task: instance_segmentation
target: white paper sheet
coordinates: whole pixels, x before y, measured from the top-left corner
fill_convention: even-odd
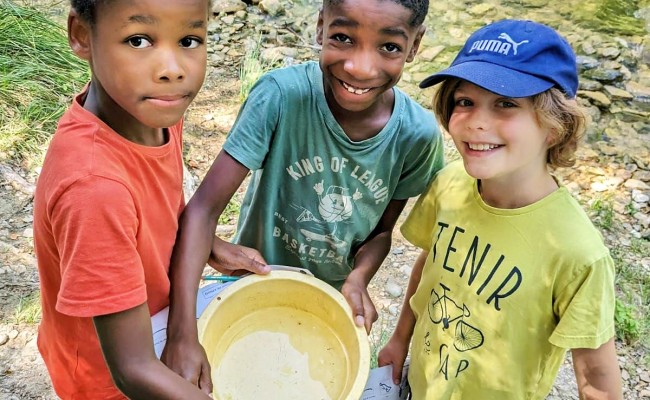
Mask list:
[[[157,356],[159,359],[166,343],[167,335],[166,336],[169,308],[166,307],[151,317],[153,337],[154,349]],[[212,299],[218,295],[221,291],[234,282],[217,282],[205,286],[199,289],[197,296],[196,319],[198,319]]]
[[[388,365],[370,370],[369,377],[367,383],[360,400],[406,400],[410,392],[406,377],[409,365],[407,360],[402,372],[402,377],[400,385],[394,385],[392,377],[392,365]]]

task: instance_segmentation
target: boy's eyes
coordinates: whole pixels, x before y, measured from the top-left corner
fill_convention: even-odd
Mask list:
[[[507,100],[502,100],[500,101],[499,101],[498,105],[503,108],[512,108],[517,107],[517,104],[511,101]]]
[[[129,38],[125,41],[132,47],[138,49],[140,49],[152,46],[152,44],[147,38],[140,36],[134,36]]]
[[[383,44],[382,49],[385,51],[391,53],[401,52],[401,47],[393,43],[388,43],[384,45]]]
[[[381,50],[388,53],[397,53],[401,51],[401,47],[396,44],[392,43],[387,43],[381,46]],[[347,35],[340,33],[338,33],[331,36],[332,40],[343,43],[350,44],[352,43],[352,39]]]
[[[141,49],[153,46],[153,44],[151,40],[143,36],[133,36],[125,40],[126,44],[127,43],[133,48],[137,49]],[[199,47],[203,43],[202,39],[195,37],[183,37],[179,42],[179,46],[184,48],[193,49]]]
[[[500,100],[496,102],[496,106],[500,108],[515,108],[519,106],[514,102],[509,100],[508,100]],[[465,107],[469,107],[474,105],[474,104],[471,100],[464,98],[460,98],[455,100],[455,106]]]
[[[180,43],[181,47],[187,48],[190,49],[196,48],[202,44],[203,40],[200,39],[195,37],[186,37],[182,39],[181,39]]]
[[[346,35],[339,33],[332,35],[331,38],[336,41],[341,42],[347,43],[351,43],[351,39]]]

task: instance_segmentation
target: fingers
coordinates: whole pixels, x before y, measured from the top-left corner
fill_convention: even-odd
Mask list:
[[[365,327],[365,311],[363,305],[363,301],[361,293],[357,291],[348,292],[346,297],[349,304],[352,310],[352,314],[355,324],[359,327]]]
[[[254,256],[248,258],[248,268],[245,268],[249,271],[256,274],[267,274],[271,271],[271,267],[268,265],[266,263],[259,253],[256,252],[259,257]]]
[[[212,383],[211,379],[210,366],[208,362],[203,362],[201,368],[201,372],[199,380],[199,387],[202,391],[208,395],[212,395]]]
[[[365,324],[366,332],[369,334],[371,330],[373,323],[377,321],[378,317],[378,313],[377,313],[373,303],[369,298],[365,298],[364,306],[365,312]]]
[[[216,242],[208,262],[210,266],[219,272],[228,275],[239,275],[247,272],[251,272],[257,274],[268,274],[271,270],[262,256],[257,250],[243,246],[221,241]]]
[[[402,371],[403,367],[403,363],[395,362],[393,363],[392,376],[394,384],[399,385],[401,381]]]

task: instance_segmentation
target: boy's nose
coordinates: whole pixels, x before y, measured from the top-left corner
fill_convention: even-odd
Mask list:
[[[474,109],[467,120],[467,127],[472,130],[484,131],[488,129],[490,124],[490,118],[489,113],[477,107],[478,108]]]
[[[175,81],[184,79],[185,73],[182,62],[176,49],[171,49],[167,50],[161,50],[158,69],[156,79],[160,81]]]
[[[345,61],[344,66],[344,70],[351,76],[358,80],[364,80],[376,78],[377,72],[376,61],[372,52],[366,51],[356,51],[352,56]]]

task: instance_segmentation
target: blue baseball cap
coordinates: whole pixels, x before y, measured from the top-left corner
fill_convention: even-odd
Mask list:
[[[497,94],[513,98],[533,96],[556,86],[569,98],[575,98],[578,86],[578,75],[575,55],[569,43],[553,29],[543,24],[525,20],[502,20],[483,27],[472,34],[452,63],[450,67],[426,78],[419,84],[420,88],[430,87],[450,77],[460,78]]]

